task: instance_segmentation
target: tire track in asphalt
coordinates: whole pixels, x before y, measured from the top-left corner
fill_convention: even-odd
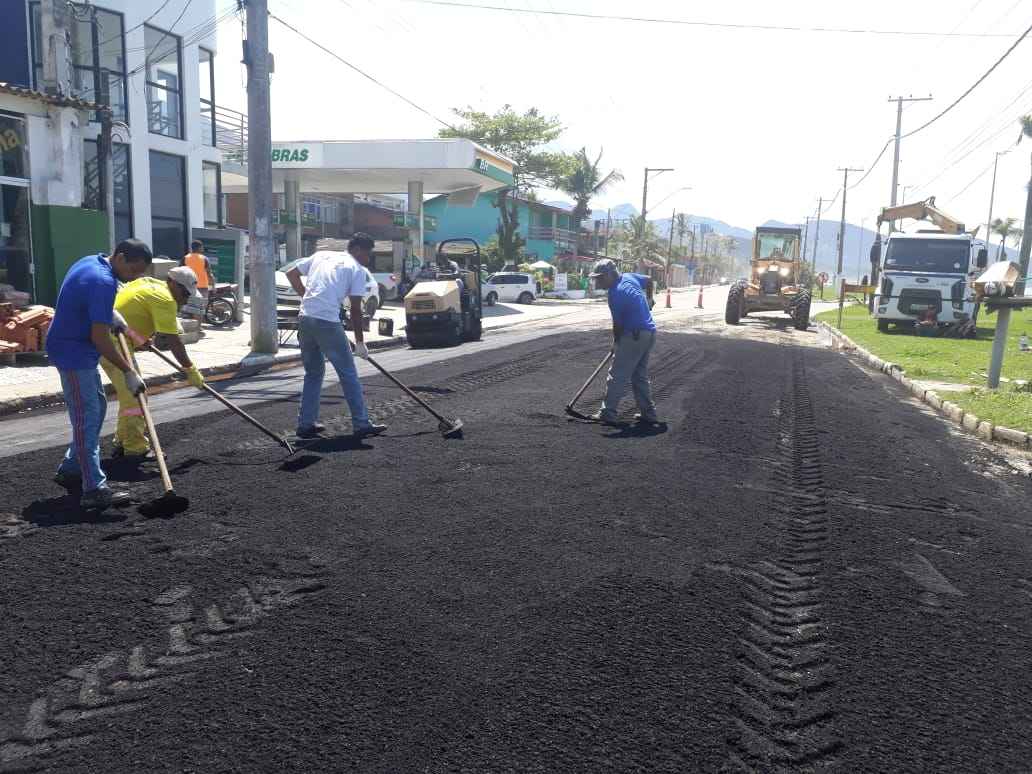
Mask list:
[[[249,578],[229,598],[197,607],[189,584],[165,589],[152,600],[152,609],[164,620],[168,643],[162,654],[151,657],[142,643],[98,656],[69,670],[38,693],[27,709],[24,724],[19,731],[0,734],[0,773],[38,769],[49,757],[66,749],[91,743],[115,724],[113,717],[146,709],[148,703],[176,684],[194,677],[208,662],[228,657],[233,640],[255,635],[255,627],[268,616],[295,605],[327,588],[325,561],[310,557],[306,562],[281,561],[279,574]]]
[[[775,467],[773,504],[778,545],[770,558],[732,571],[743,582],[743,628],[740,634],[732,713],[735,727],[728,740],[731,766],[742,771],[818,770],[834,767],[841,743],[835,729],[834,667],[828,652],[827,627],[823,611],[823,550],[828,540],[828,510],[817,433],[802,351],[795,351],[789,395],[782,399],[779,420],[779,464]]]

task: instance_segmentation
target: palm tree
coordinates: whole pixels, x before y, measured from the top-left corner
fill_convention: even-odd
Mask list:
[[[1001,240],[996,260],[998,261],[1002,259],[1006,241],[1013,233],[1016,227],[1017,219],[1012,217],[1004,219],[995,218],[990,226],[991,232],[1001,237]]]
[[[557,188],[572,197],[575,203],[571,219],[573,228],[578,235],[578,243],[580,243],[580,225],[591,213],[590,202],[593,197],[601,193],[612,184],[623,180],[623,174],[617,170],[612,170],[603,175],[600,168],[602,150],[593,162],[588,155],[586,149],[582,147],[578,152],[573,155],[565,172],[558,180]]]

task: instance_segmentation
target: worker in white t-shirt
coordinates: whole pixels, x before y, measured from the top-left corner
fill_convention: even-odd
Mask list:
[[[361,438],[381,434],[387,426],[373,424],[369,418],[350,343],[342,324],[340,312],[345,299],[349,299],[356,354],[365,359],[370,355],[363,339],[362,318],[362,303],[367,281],[365,267],[369,264],[374,242],[368,234],[356,233],[348,242],[348,253],[321,251],[297,262],[287,274],[288,281],[302,299],[299,318],[299,338],[305,375],[297,431],[299,438],[314,438],[326,430],[319,420],[320,397],[325,369],[325,359],[329,359],[336,371],[351,413],[354,435]]]

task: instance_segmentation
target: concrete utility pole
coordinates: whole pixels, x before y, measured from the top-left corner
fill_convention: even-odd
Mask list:
[[[842,210],[838,246],[837,261],[836,282],[839,282],[843,271],[844,227],[845,229],[846,205],[846,197],[848,185],[848,175],[850,171],[865,171],[861,168],[838,168],[838,171],[842,171],[844,174],[842,194]]]
[[[913,96],[905,97],[900,96],[895,98],[890,97],[888,101],[897,103],[897,116],[895,136],[891,194],[890,201],[890,206],[896,206],[897,202],[898,180],[898,175],[900,159],[900,148],[902,129],[902,119],[903,103],[908,102],[929,101],[933,99],[931,95],[927,97],[914,98]]]
[[[995,153],[992,182],[989,204],[989,212],[986,227],[986,244],[987,252],[991,250],[992,222],[996,182],[997,178],[997,172],[999,157],[1007,153],[1011,150],[1009,149]]]
[[[68,95],[71,90],[71,56],[69,40],[70,18],[70,5],[62,0],[42,0],[40,8],[40,28],[42,43],[43,79],[42,88],[45,93],[53,95]]]
[[[251,358],[275,354],[278,348],[275,287],[275,241],[272,228],[273,210],[270,87],[270,55],[268,49],[268,15],[267,0],[246,0],[246,39],[244,52],[248,75],[247,80],[249,128],[247,142],[249,205],[249,229],[251,316]]]
[[[806,216],[805,219],[803,231],[801,254],[802,260],[805,264],[807,252],[808,236],[810,219],[810,216]]]
[[[861,284],[862,274],[862,255],[863,249],[864,227],[867,217],[860,218],[861,219],[858,249],[857,268],[857,284]]]
[[[1020,276],[1015,285],[1015,296],[1023,297],[1025,293],[1026,278],[1029,270],[1030,256],[1032,252],[1032,173],[1027,188],[1026,208],[1023,226],[1024,230],[1019,253]],[[1032,155],[1030,155],[1030,163],[1032,163]]]
[[[819,244],[820,229],[823,204],[823,197],[819,197],[819,201],[816,218],[816,226],[815,237],[813,246],[812,263],[811,269],[814,276],[816,276],[816,265],[817,251]]]
[[[641,216],[642,229],[644,231],[647,215],[648,182],[650,173],[655,173],[660,174],[667,171],[674,171],[673,168],[652,168],[644,167],[643,194]]]

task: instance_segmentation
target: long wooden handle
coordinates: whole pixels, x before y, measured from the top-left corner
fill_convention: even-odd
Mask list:
[[[173,492],[173,488],[158,435],[150,413],[145,392],[135,396],[140,404],[157,460],[165,492]],[[139,367],[134,355],[129,348],[123,333],[119,331],[117,335],[123,356],[133,368],[137,375],[142,379]]]
[[[447,424],[451,424],[452,420],[448,419],[440,414],[408,387],[395,377],[371,357],[365,359],[410,397],[417,402],[441,422]]]
[[[245,411],[228,400],[208,384],[202,383],[201,388],[229,409],[247,421],[279,444],[283,445],[293,453],[293,448],[288,442]],[[179,365],[169,357],[159,350],[152,348],[151,352],[173,367],[180,369]]]
[[[611,349],[603,360],[567,405],[568,408],[573,406],[590,385],[597,377],[600,372],[614,355],[614,351]]]

